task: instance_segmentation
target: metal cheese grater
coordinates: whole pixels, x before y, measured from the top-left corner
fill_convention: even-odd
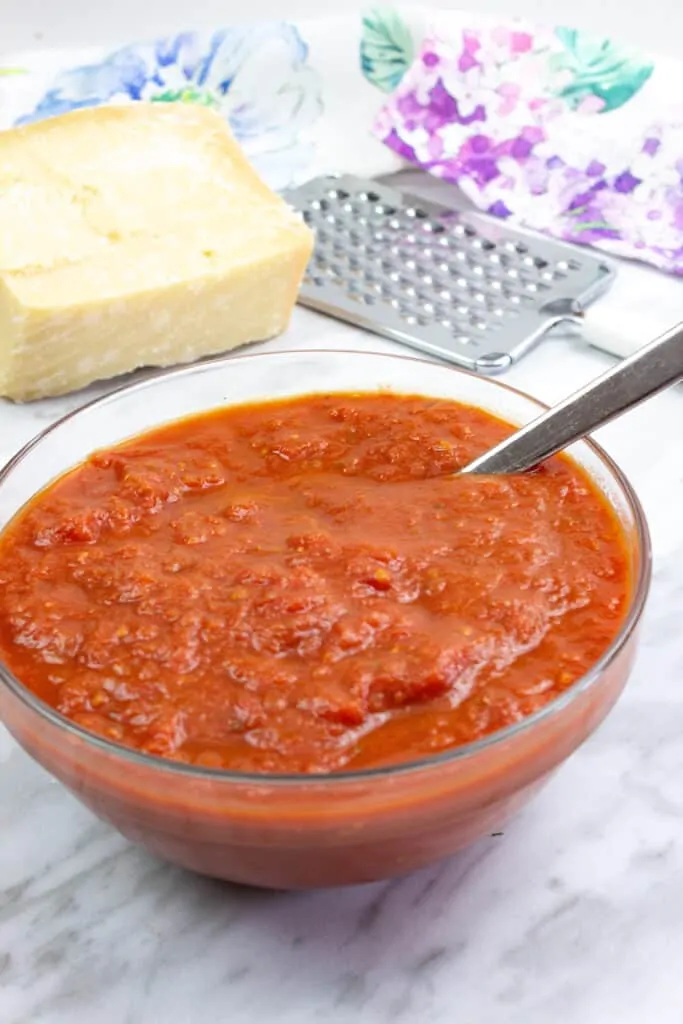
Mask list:
[[[316,232],[316,246],[298,298],[302,304],[464,367],[489,375],[506,370],[553,326],[575,317],[611,284],[615,271],[605,260],[575,248],[511,228],[487,216],[423,200],[373,181],[349,176],[325,176],[287,193],[285,197]]]

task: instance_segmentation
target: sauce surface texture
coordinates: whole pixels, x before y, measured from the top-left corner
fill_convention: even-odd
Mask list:
[[[0,656],[22,683],[61,713],[86,729],[134,749],[180,761],[236,771],[322,773],[408,762],[482,737],[533,713],[566,689],[602,655],[624,620],[631,587],[625,538],[617,518],[578,467],[561,456],[526,477],[496,478],[447,476],[512,431],[509,426],[480,410],[446,401],[390,395],[335,395],[227,409],[167,426],[94,456],[34,499],[7,528],[0,541]]]

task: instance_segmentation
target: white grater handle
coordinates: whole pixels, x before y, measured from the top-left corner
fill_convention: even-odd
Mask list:
[[[652,325],[651,320],[641,322],[637,317],[610,308],[609,313],[605,310],[600,316],[597,309],[590,308],[587,313],[581,335],[590,345],[621,358],[629,357],[652,336]]]
[[[586,309],[584,322],[581,331],[586,342],[615,356],[623,358],[630,356],[650,339],[669,330],[671,325],[680,321],[683,307],[683,281],[646,268],[625,263],[620,265],[616,279],[609,293]]]

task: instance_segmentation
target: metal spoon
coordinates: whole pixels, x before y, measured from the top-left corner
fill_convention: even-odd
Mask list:
[[[683,379],[683,322],[641,349],[517,431],[511,436],[466,466],[461,472],[481,474],[507,474],[524,472],[659,392]]]

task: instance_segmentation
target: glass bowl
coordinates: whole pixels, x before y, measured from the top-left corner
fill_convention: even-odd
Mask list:
[[[100,817],[156,855],[203,874],[269,888],[303,888],[365,882],[402,874],[444,857],[502,826],[601,722],[618,697],[629,675],[650,577],[650,547],[647,526],[638,499],[621,472],[597,445],[584,441],[570,450],[617,511],[630,542],[633,598],[619,635],[592,669],[561,696],[530,717],[474,743],[410,764],[323,776],[241,774],[186,765],[135,752],[84,731],[33,696],[7,668],[0,665],[0,716],[21,746]],[[0,473],[0,528],[4,526],[34,493],[96,450],[178,418],[231,404],[317,392],[394,392],[460,400],[522,425],[541,411],[540,403],[498,382],[415,358],[346,351],[292,351],[222,358],[159,374],[113,393],[60,420],[25,447]]]

